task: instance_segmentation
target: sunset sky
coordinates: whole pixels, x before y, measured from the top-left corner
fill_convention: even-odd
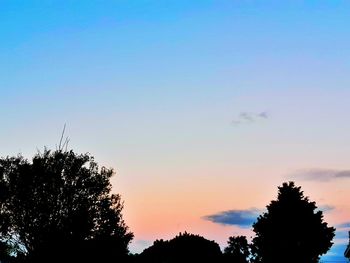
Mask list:
[[[336,242],[326,258],[340,261],[348,240],[347,232],[350,226],[350,2],[334,0],[325,1],[201,0],[184,0],[46,1],[0,0],[0,107],[1,113],[0,156],[22,154],[28,158],[46,146],[54,149],[65,123],[70,148],[78,152],[90,152],[101,166],[114,167],[113,190],[121,194],[125,202],[124,219],[136,236],[130,247],[133,252],[139,252],[158,238],[171,238],[180,232],[187,231],[217,241],[223,248],[229,236],[242,234],[252,237],[251,224],[277,194],[277,187],[285,181],[292,180],[324,211],[326,221],[337,228]]]

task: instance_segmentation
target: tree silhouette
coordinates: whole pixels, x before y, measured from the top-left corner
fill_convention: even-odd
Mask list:
[[[229,238],[228,242],[228,246],[224,249],[224,262],[244,263],[248,263],[248,258],[250,255],[249,247],[248,242],[245,236],[233,236]]]
[[[253,239],[252,251],[256,262],[268,263],[283,262],[287,263],[291,262],[306,263],[311,263],[318,262],[320,256],[328,251],[332,245],[332,240],[334,236],[335,228],[327,226],[327,222],[324,222],[322,212],[317,209],[315,202],[309,201],[308,197],[304,197],[303,192],[300,187],[296,187],[293,182],[289,182],[282,185],[279,189],[277,200],[272,201],[267,207],[267,211],[258,217],[257,221],[253,225],[253,229],[256,235]]]
[[[208,240],[198,235],[189,234],[185,232],[184,234],[180,234],[174,238],[168,241],[160,240],[156,240],[153,245],[146,249],[140,254],[138,262],[144,262],[161,263],[165,262],[170,263],[181,262],[185,263],[200,262],[221,262],[222,254],[219,246],[216,242]]]
[[[119,195],[111,194],[111,187],[110,180],[114,170],[103,167],[99,169],[98,165],[89,154],[77,154],[72,151],[66,151],[60,150],[52,151],[46,150],[42,153],[38,153],[33,157],[31,162],[21,156],[0,158],[0,239],[12,244],[16,244],[16,253],[22,256],[27,262],[81,262],[85,261],[92,262],[97,258],[111,259],[124,257],[128,252],[128,245],[133,236],[123,221],[121,213],[123,206]]]

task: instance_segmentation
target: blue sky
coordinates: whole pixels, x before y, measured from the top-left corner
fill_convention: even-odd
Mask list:
[[[135,244],[147,244],[155,238],[174,236],[178,231],[191,230],[224,244],[229,235],[241,233],[241,229],[219,226],[202,218],[220,211],[247,211],[253,207],[261,209],[273,199],[280,183],[306,171],[342,171],[350,169],[348,161],[350,125],[348,121],[350,91],[349,87],[350,53],[350,1],[260,1],[256,0],[178,1],[0,1],[0,105],[2,125],[0,131],[1,155],[22,153],[29,156],[45,146],[54,148],[58,141],[62,127],[66,122],[71,147],[77,151],[92,152],[100,164],[116,168],[115,190],[122,193],[125,200],[125,218],[135,234]],[[349,182],[345,179],[322,182],[318,180],[305,181],[303,176],[296,180],[319,205],[336,207],[325,216],[332,225],[346,223],[350,217],[347,192]],[[180,212],[168,210],[169,204],[185,206]],[[163,227],[151,225],[155,219],[164,221]],[[339,247],[329,257],[342,255]],[[340,237],[337,243],[343,246],[348,241]],[[143,211],[145,206],[154,207],[153,211]],[[193,184],[197,179],[204,183],[199,186]],[[181,196],[187,196],[190,202],[185,203]],[[268,118],[257,118],[263,112]]]

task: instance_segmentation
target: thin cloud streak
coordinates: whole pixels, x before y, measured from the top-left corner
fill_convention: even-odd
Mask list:
[[[267,111],[263,111],[261,112],[256,113],[250,112],[240,112],[236,118],[232,120],[232,122],[231,123],[236,126],[243,124],[252,123],[256,122],[260,120],[265,120],[269,118],[270,116]]]
[[[347,222],[343,223],[336,225],[336,228],[340,229],[349,228],[350,228],[350,222]]]
[[[324,213],[327,212],[333,211],[336,207],[331,205],[322,205],[320,206],[319,206],[317,210],[324,212]]]
[[[343,170],[329,169],[315,168],[317,169],[302,170],[298,171],[292,175],[293,178],[307,181],[311,181],[328,182],[334,180],[350,178],[350,170]]]

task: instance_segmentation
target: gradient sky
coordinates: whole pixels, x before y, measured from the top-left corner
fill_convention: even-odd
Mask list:
[[[350,183],[350,139],[350,2],[334,0],[325,1],[193,0],[39,1],[0,0],[0,108],[1,112],[0,151],[1,156],[23,153],[27,158],[45,146],[53,149],[58,142],[62,128],[66,122],[71,147],[78,152],[91,152],[101,165],[115,168],[114,191],[121,193],[125,203],[124,216],[127,224],[136,235],[131,250],[140,251],[158,238],[170,238],[185,230],[215,240],[224,246],[229,236],[241,234],[252,235],[246,220],[262,210],[277,195],[277,186],[288,180],[294,180],[317,205],[325,210],[325,220],[337,228],[336,244],[327,259],[342,260],[350,219],[349,189]],[[208,219],[209,215],[225,216],[226,223]]]

